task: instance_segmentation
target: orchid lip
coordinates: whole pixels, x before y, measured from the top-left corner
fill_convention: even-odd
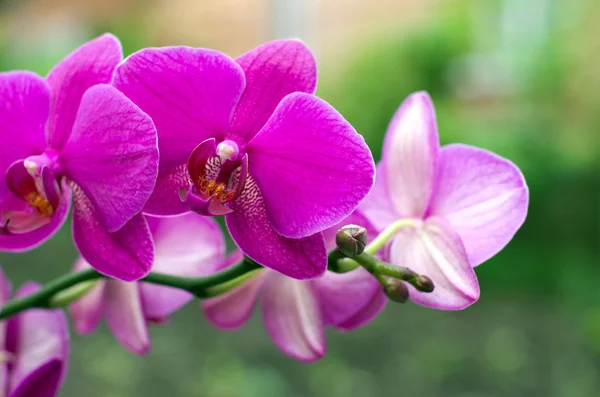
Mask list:
[[[202,196],[202,194],[198,192],[195,186],[191,186],[189,190],[181,189],[179,191],[180,200],[185,203],[192,211],[204,216],[220,216],[232,212],[232,210],[222,205],[222,204],[214,195],[207,198]]]

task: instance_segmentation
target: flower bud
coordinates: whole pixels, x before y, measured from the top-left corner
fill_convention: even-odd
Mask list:
[[[367,232],[364,227],[356,225],[345,225],[336,234],[336,245],[341,252],[348,257],[352,258],[363,253],[367,240]]]
[[[432,280],[428,277],[423,275],[420,275],[417,280],[416,283],[419,287],[419,291],[426,292],[428,293],[433,292],[434,288],[434,284]]]
[[[383,289],[384,293],[386,294],[388,298],[394,301],[401,303],[405,303],[409,296],[409,291],[406,285],[403,281],[396,279],[390,278],[387,282]]]

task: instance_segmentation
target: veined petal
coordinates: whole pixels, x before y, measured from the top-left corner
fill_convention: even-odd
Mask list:
[[[142,307],[138,283],[129,283],[117,280],[107,280],[105,288],[104,311],[105,317],[108,325],[117,340],[125,347],[134,353],[142,355],[148,352],[150,345],[150,339]]]
[[[215,219],[199,216],[193,213],[180,216],[164,218],[146,217],[153,233],[156,251],[153,271],[182,276],[195,277],[210,274],[208,270],[223,262],[225,255],[225,241],[221,230]],[[140,283],[140,291],[144,313],[147,318],[165,318],[191,300],[193,296],[187,292],[178,289],[147,283]]]
[[[387,180],[388,194],[397,211],[404,217],[412,217],[419,218],[423,216],[429,202],[434,182],[439,145],[439,141],[434,107],[428,94],[424,92],[419,92],[409,96],[401,105],[395,114],[387,130],[383,148],[382,161],[386,168],[385,173]]]
[[[359,311],[352,317],[339,324],[335,325],[335,328],[341,331],[347,331],[355,329],[373,320],[385,307],[389,299],[382,291],[381,291],[371,297],[373,298]]]
[[[234,109],[245,87],[245,81],[243,72],[233,59],[215,50],[180,47],[150,48],[139,51],[130,56],[117,68],[112,84],[123,92],[154,120],[158,131],[160,152],[160,171],[169,170],[187,162],[190,153],[201,142],[212,137],[224,138],[228,130]]]
[[[101,321],[103,314],[103,305],[106,280],[98,280],[93,288],[75,302],[69,305],[69,311],[75,330],[81,334],[88,334],[94,331]],[[92,267],[80,256],[75,263],[73,270],[80,271]]]
[[[15,342],[14,350],[15,360],[11,371],[10,396],[26,397],[30,396],[51,397],[55,396],[64,378],[66,371],[69,352],[69,340],[68,329],[64,313],[60,310],[52,310],[30,309],[9,320],[9,332],[16,332],[16,334],[8,337]],[[39,290],[39,285],[32,283],[26,283],[17,293],[16,297],[21,298]]]
[[[0,250],[12,252],[21,252],[33,249],[46,241],[56,233],[62,226],[65,222],[69,213],[71,205],[71,189],[64,178],[60,185],[62,191],[59,206],[51,217],[50,222],[33,230],[23,233],[4,235],[0,233]],[[8,200],[0,202],[0,209],[25,212],[34,210],[26,203],[14,196]]]
[[[143,208],[151,194],[156,181],[158,169],[158,155],[156,131],[152,120],[120,92],[110,85],[97,85],[86,92],[82,99],[71,136],[61,155],[61,163],[65,168],[68,176],[80,186],[94,205],[100,219],[110,232],[118,230]]]
[[[376,169],[376,178],[374,186],[363,202],[359,205],[358,209],[373,225],[378,230],[382,230],[401,217],[391,200],[388,191],[386,169],[385,164],[378,162]]]
[[[179,195],[179,189],[188,189],[191,183],[188,172],[187,165],[183,164],[170,170],[166,170],[159,174],[153,191],[148,201],[144,207],[143,212],[150,215],[165,216],[169,216],[183,214],[189,212],[189,207],[182,202]]]
[[[243,252],[258,263],[296,279],[308,279],[318,277],[325,272],[327,265],[327,254],[323,238],[320,232],[301,239],[290,239],[277,234],[273,229],[268,219],[262,193],[250,175],[241,196],[228,205],[234,211],[225,216],[227,226],[233,239]]]
[[[86,43],[70,54],[52,69],[46,78],[52,90],[53,98],[53,105],[48,132],[48,143],[51,148],[61,150],[68,140],[75,121],[80,102],[86,90],[95,85],[105,83],[109,83],[116,66],[122,59],[122,49],[119,40],[111,34],[105,34]]]
[[[382,288],[378,281],[370,274],[362,268],[358,268],[353,271],[341,274],[337,274],[329,271],[322,277],[312,281],[315,290],[321,304],[321,308],[323,315],[323,322],[325,326],[342,324],[353,317],[369,304],[376,294],[381,293]]]
[[[50,104],[50,88],[43,78],[31,72],[22,71],[0,72],[0,143],[0,200],[10,193],[6,184],[4,176],[9,166],[17,160],[26,158],[31,155],[43,153],[45,147],[45,128],[49,114]]]
[[[396,265],[408,267],[418,273],[430,277],[436,287],[432,293],[421,293],[409,285],[410,297],[414,302],[424,306],[445,310],[457,310],[465,308],[475,302],[479,297],[479,287],[476,276],[469,262],[462,243],[459,237],[445,220],[433,217],[428,219],[420,228],[406,228],[401,230],[392,241],[389,254],[391,262]]]
[[[266,276],[273,271],[267,270],[262,270],[241,285],[222,295],[209,299],[204,300],[200,303],[204,313],[211,324],[222,329],[231,330],[237,329],[245,324],[250,317],[255,306],[257,298]]]
[[[285,237],[294,238],[306,237],[332,226],[350,214],[368,194],[374,183],[375,168],[370,150],[362,138],[339,113],[324,101],[312,95],[301,93],[293,93],[284,98],[265,126],[248,145],[249,172],[255,179],[263,193],[267,212],[275,231]]]
[[[108,276],[127,281],[134,281],[146,276],[150,270],[154,259],[154,247],[152,237],[146,221],[141,213],[137,215],[117,232],[109,233],[102,224],[94,206],[79,186],[72,184],[74,195],[73,235],[75,245],[86,260],[94,269]]]
[[[440,152],[438,165],[439,169],[436,186],[429,211],[431,215],[444,217],[461,238],[472,266],[476,266],[492,257],[505,247],[524,222],[527,214],[529,194],[525,179],[517,166],[510,161],[485,150],[464,145],[455,144],[443,147]]]
[[[316,62],[312,53],[300,40],[276,40],[262,45],[236,59],[244,71],[246,82],[246,88],[237,106],[231,127],[230,135],[246,142],[256,135],[267,121],[281,100],[287,95],[294,92],[305,92],[311,94],[316,90],[317,76]]]
[[[277,346],[286,354],[298,360],[306,362],[313,362],[323,357],[326,350],[324,326],[317,296],[313,290],[311,282],[294,280],[272,271],[265,280],[261,296],[261,310],[266,329]]]

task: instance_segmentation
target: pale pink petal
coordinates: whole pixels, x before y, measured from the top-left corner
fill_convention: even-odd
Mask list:
[[[261,295],[261,310],[266,329],[277,346],[286,354],[298,360],[306,362],[313,362],[323,357],[326,350],[324,326],[317,296],[310,281],[294,280],[271,271],[265,281]]]
[[[388,192],[386,168],[382,162],[378,162],[376,169],[376,180],[373,188],[363,202],[359,205],[358,209],[373,225],[376,229],[380,231],[384,229],[396,220],[402,219],[391,200]]]
[[[165,216],[169,216],[183,214],[190,211],[189,207],[180,199],[179,193],[179,189],[188,189],[191,183],[187,167],[187,165],[181,165],[173,169],[165,171],[159,174],[153,191],[148,201],[142,211],[150,215]]]
[[[49,114],[50,102],[50,89],[43,78],[31,72],[22,71],[0,72],[0,201],[4,200],[6,195],[10,193],[6,184],[4,176],[8,168],[13,162],[37,154],[41,154],[45,148],[45,128]]]
[[[30,396],[51,397],[55,395],[63,380],[66,372],[69,353],[69,339],[67,323],[64,313],[60,310],[31,309],[9,319],[9,332],[14,332],[8,338],[15,342],[14,351],[14,359],[11,371],[10,396],[26,397]],[[17,297],[21,298],[39,290],[39,285],[32,283],[27,283],[21,287],[17,293]]]
[[[118,230],[143,208],[151,194],[156,180],[158,169],[158,155],[156,131],[152,120],[120,92],[110,85],[97,85],[86,92],[82,99],[70,138],[61,155],[61,163],[70,179],[76,182],[91,200],[102,222],[110,232]]]
[[[222,329],[231,330],[237,329],[246,323],[250,317],[256,304],[256,300],[264,281],[266,275],[272,271],[269,270],[261,270],[260,273],[255,275],[240,286],[224,294],[214,298],[204,300],[200,303],[204,313],[211,324]]]
[[[404,217],[422,217],[428,205],[434,182],[439,145],[439,141],[434,107],[428,94],[424,92],[419,92],[411,95],[403,102],[395,114],[387,130],[382,155],[382,161],[386,168],[385,173],[387,180],[388,194],[396,210]]]
[[[69,138],[76,116],[80,101],[86,90],[97,84],[109,83],[115,68],[122,59],[122,49],[119,40],[111,34],[105,34],[86,43],[70,54],[52,69],[47,78],[48,82],[51,87],[53,96],[53,105],[48,132],[48,143],[51,148],[61,150]]]
[[[93,205],[79,186],[72,184],[74,196],[73,235],[75,244],[86,261],[96,270],[108,276],[127,281],[134,281],[146,276],[150,270],[154,259],[154,246],[151,234],[146,221],[142,215],[138,214],[121,229],[113,233],[106,232]]]
[[[294,92],[305,92],[311,94],[315,92],[317,81],[317,72],[315,59],[310,50],[300,40],[276,40],[262,45],[236,59],[244,71],[246,82],[246,88],[237,106],[231,127],[230,136],[247,142],[260,130],[269,118],[281,100],[287,95]]]
[[[181,216],[160,218],[147,217],[153,234],[156,250],[153,271],[169,274],[190,277],[198,277],[208,274],[207,269],[214,268],[224,260],[225,254],[225,241],[221,230],[218,224],[213,218],[201,217],[194,213],[190,213]],[[140,291],[144,313],[147,318],[160,318],[167,317],[192,299],[193,295],[181,290],[149,283],[140,283]]]
[[[93,288],[75,302],[69,305],[69,311],[75,330],[81,334],[88,334],[94,331],[97,327],[102,319],[103,313],[103,304],[106,280],[98,280]],[[92,267],[80,256],[75,263],[73,270],[80,271]]]
[[[421,305],[444,310],[457,310],[465,308],[475,302],[479,297],[479,287],[476,276],[468,260],[466,253],[458,235],[454,232],[449,224],[442,219],[433,217],[428,219],[423,225],[417,228],[404,228],[394,238],[391,245],[389,254],[391,263],[401,266],[408,267],[418,273],[430,277],[435,286],[434,292],[428,293],[420,292],[409,285],[410,299]]]
[[[193,149],[201,142],[211,137],[224,138],[228,130],[234,109],[245,87],[245,82],[242,70],[231,58],[216,51],[182,47],[150,48],[141,50],[128,57],[117,69],[112,84],[135,102],[141,109],[152,117],[157,127],[161,154],[160,163],[161,173],[187,163],[188,158]]]
[[[115,337],[124,347],[137,354],[146,354],[150,348],[150,339],[142,307],[138,285],[138,283],[129,283],[117,280],[107,280],[105,288],[104,309],[104,314],[108,325]]]
[[[312,95],[294,92],[283,99],[265,126],[248,145],[249,173],[255,179],[263,193],[267,212],[274,230],[285,237],[294,238],[305,237],[321,231],[338,223],[352,212],[368,194],[374,183],[375,168],[370,150],[363,139],[338,112],[324,101]]]
[[[341,331],[349,331],[362,326],[370,322],[382,312],[389,300],[387,296],[381,291],[372,297],[371,301],[352,317],[339,324],[335,325],[335,328]]]
[[[464,145],[455,144],[444,147],[440,151],[438,176],[429,213],[434,216],[444,217],[461,238],[472,266],[477,266],[493,256],[506,246],[524,222],[527,214],[529,194],[525,179],[517,166],[510,161],[485,150]]]
[[[290,239],[277,234],[273,229],[268,219],[263,198],[260,190],[252,178],[248,177],[245,188],[241,196],[229,204],[233,212],[225,216],[227,226],[234,241],[245,254],[260,264],[296,279],[310,279],[320,276],[325,272],[327,265],[327,253],[321,232],[301,239]]]

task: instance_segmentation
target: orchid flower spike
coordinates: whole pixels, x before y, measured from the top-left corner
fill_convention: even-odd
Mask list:
[[[64,313],[60,310],[30,309],[7,320],[0,321],[0,363],[2,367],[0,379],[0,395],[10,397],[52,397],[56,396],[66,374],[69,352],[69,338],[67,322]],[[10,299],[11,289],[10,284],[0,269],[0,305]],[[39,285],[30,282],[23,285],[16,293],[16,298],[22,298],[39,290]]]
[[[328,271],[321,278],[313,280],[296,280],[269,269],[260,270],[251,278],[232,290],[223,295],[203,301],[202,306],[206,316],[213,325],[225,329],[236,329],[242,326],[249,318],[258,299],[266,329],[276,345],[287,355],[304,362],[313,362],[323,357],[326,351],[325,327],[330,326],[342,331],[354,329],[371,321],[385,306],[387,299],[378,281],[363,268],[358,268],[350,272],[339,274]],[[347,219],[323,232],[328,250],[335,249],[335,234],[341,226],[350,223],[363,225],[373,233],[376,233],[369,222],[357,212],[353,212]],[[238,250],[225,262],[212,270],[215,272],[227,267],[241,259],[242,255]]]
[[[164,323],[168,321],[169,316],[194,298],[188,292],[169,287],[139,282],[130,283],[112,279],[99,280],[91,291],[69,306],[76,331],[84,335],[93,332],[103,317],[116,339],[126,348],[137,354],[144,354],[150,349],[150,340],[147,323]],[[220,228],[214,219],[188,214],[180,216],[161,218],[147,217],[156,244],[156,255],[153,270],[169,274],[191,277],[201,276],[207,273],[205,269],[214,267],[223,262],[225,255],[225,242]],[[90,265],[81,258],[76,262],[74,270],[86,269]]]
[[[108,84],[115,68],[122,58],[121,46],[117,38],[107,34],[85,44],[65,58],[44,78],[31,72],[15,71],[0,73],[0,183],[0,250],[17,252],[32,249],[50,238],[65,222],[72,202],[74,206],[73,235],[76,246],[89,263],[98,271],[113,277],[129,281],[141,278],[149,271],[154,255],[150,232],[144,218],[139,214],[152,192],[158,172],[158,153],[156,129],[151,119],[118,90]]]
[[[264,44],[234,60],[213,50],[184,47],[149,48],[129,56],[116,70],[113,84],[152,117],[157,126],[161,156],[157,186],[144,211],[156,215],[171,215],[192,210],[202,215],[224,215],[231,236],[244,253],[257,262],[296,279],[308,279],[322,275],[326,269],[327,255],[321,231],[339,222],[351,213],[371,190],[374,180],[374,165],[371,153],[363,139],[335,109],[314,94],[317,81],[315,60],[309,49],[298,40],[279,40]]]
[[[377,168],[377,180],[373,191],[361,206],[361,210],[383,234],[390,238],[386,260],[394,264],[407,267],[432,279],[436,289],[431,293],[420,292],[409,286],[411,299],[418,304],[439,309],[454,310],[461,309],[475,302],[481,293],[473,268],[497,254],[512,238],[526,218],[528,203],[528,189],[523,176],[518,167],[510,161],[485,150],[460,144],[453,144],[440,148],[434,108],[430,98],[424,91],[408,96],[395,114],[387,131],[381,160]]]

